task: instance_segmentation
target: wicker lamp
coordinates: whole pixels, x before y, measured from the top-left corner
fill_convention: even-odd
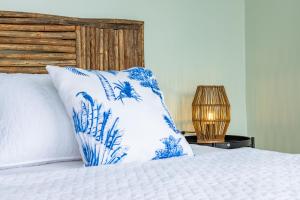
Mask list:
[[[224,142],[224,138],[230,122],[230,106],[225,90],[224,86],[198,86],[196,92],[192,105],[192,118],[195,131],[197,135],[197,143],[217,143]]]

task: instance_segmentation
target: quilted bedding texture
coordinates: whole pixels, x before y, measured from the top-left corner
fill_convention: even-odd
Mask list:
[[[124,199],[137,200],[144,199],[167,200],[172,199],[176,200],[205,199],[213,200],[240,199],[262,199],[267,200],[282,199],[300,199],[300,155],[285,154],[246,148],[227,151],[222,151],[194,157],[173,158],[142,163],[134,163],[119,165],[88,168],[81,168],[66,170],[62,170],[47,172],[29,173],[0,176],[0,199],[3,200],[55,200],[84,200],[102,199],[107,200]]]

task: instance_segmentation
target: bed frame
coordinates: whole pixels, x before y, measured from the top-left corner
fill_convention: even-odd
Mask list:
[[[75,18],[32,13],[4,11],[0,11],[0,72],[11,73],[46,73],[45,65],[49,64],[63,66],[74,66],[85,69],[110,70],[120,70],[129,68],[133,66],[144,66],[144,25],[143,21],[126,20],[116,19],[93,19]]]

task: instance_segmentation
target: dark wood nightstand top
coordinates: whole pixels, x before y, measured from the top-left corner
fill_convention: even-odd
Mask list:
[[[224,143],[216,143],[202,144],[198,144],[197,141],[197,137],[194,135],[187,135],[185,137],[190,144],[195,144],[209,146],[219,148],[228,149],[232,149],[244,147],[248,147],[255,148],[255,138],[253,137],[242,136],[232,135],[227,135],[226,134]]]

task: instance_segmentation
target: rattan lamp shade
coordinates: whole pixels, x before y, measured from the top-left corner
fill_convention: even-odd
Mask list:
[[[192,105],[192,118],[195,131],[197,135],[197,143],[213,143],[224,142],[224,138],[230,122],[230,104],[226,94],[224,86],[198,86],[196,92]]]

